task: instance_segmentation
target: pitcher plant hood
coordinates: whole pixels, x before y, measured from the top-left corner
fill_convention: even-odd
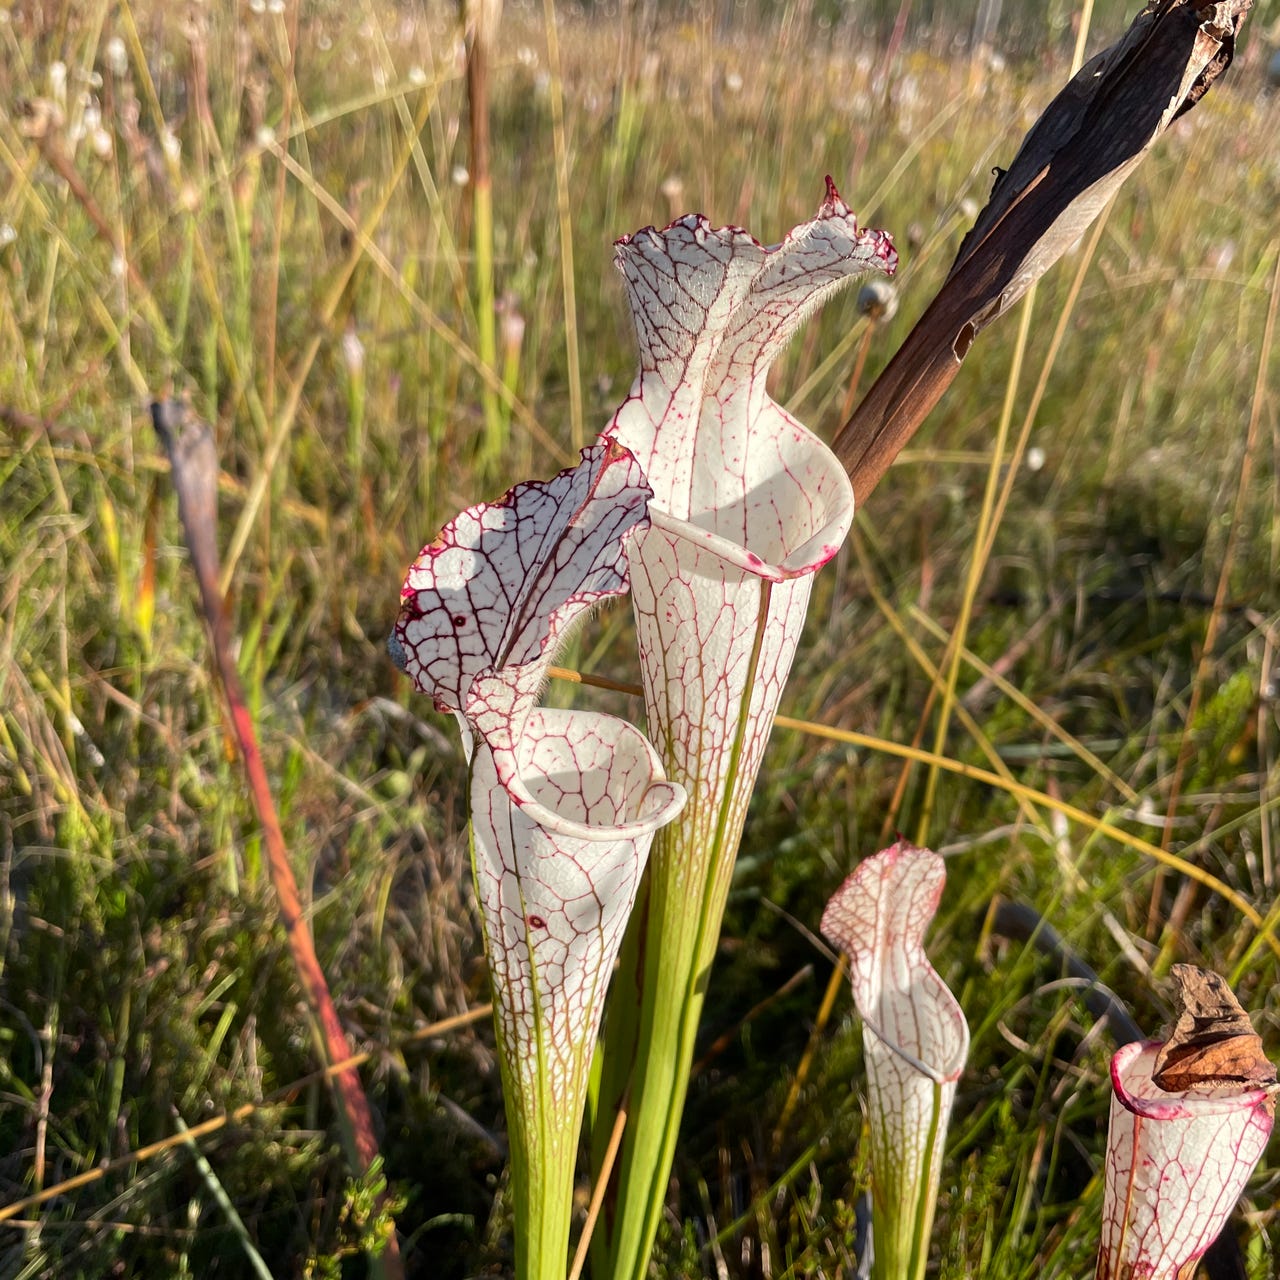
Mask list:
[[[793,229],[780,244],[767,248],[740,227],[713,228],[702,215],[686,215],[660,232],[651,227],[622,238],[615,248],[637,334],[641,369],[630,393],[606,431],[636,454],[654,491],[652,523],[704,544],[740,568],[776,580],[814,571],[839,548],[852,515],[852,492],[843,469],[812,434],[769,397],[765,384],[769,368],[806,317],[842,286],[871,271],[893,274],[898,257],[886,232],[862,229],[828,177],[826,197],[815,218]]]

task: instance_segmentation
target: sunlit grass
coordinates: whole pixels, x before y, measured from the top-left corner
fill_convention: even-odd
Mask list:
[[[869,332],[851,294],[834,302],[776,366],[776,394],[827,435],[837,427],[863,340],[868,385],[941,279],[991,175],[1063,78],[1070,50],[1002,68],[911,39],[882,81],[880,48],[818,11],[765,19],[665,21],[658,33],[559,11],[560,76],[552,77],[540,11],[507,12],[493,60],[493,236],[501,369],[478,354],[465,94],[453,12],[333,5],[221,15],[193,29],[164,6],[59,9],[40,27],[16,8],[0,29],[0,373],[0,1202],[12,1202],[109,1163],[100,1176],[0,1225],[0,1273],[73,1275],[248,1273],[254,1253],[280,1276],[358,1248],[362,1232],[334,1129],[228,738],[146,397],[174,387],[216,428],[221,465],[222,538],[242,667],[325,968],[379,1114],[411,1274],[463,1277],[504,1259],[499,1080],[483,1019],[419,1041],[417,1030],[488,1000],[460,823],[464,765],[437,715],[398,680],[383,653],[405,564],[454,510],[572,459],[578,350],[585,434],[604,424],[632,378],[634,356],[609,248],[616,235],[693,208],[772,237],[813,213],[829,171],[863,221],[891,229],[903,254],[898,316]],[[975,1029],[939,1205],[939,1274],[1071,1277],[1092,1266],[1108,1036],[1030,948],[982,932],[995,893],[1039,909],[1154,1032],[1165,1014],[1158,979],[1182,958],[1232,974],[1274,1057],[1278,966],[1256,923],[1203,882],[1213,877],[1274,927],[1280,538],[1274,396],[1280,359],[1265,340],[1277,282],[1280,107],[1238,66],[1131,179],[1099,230],[1041,283],[1008,424],[1025,449],[996,511],[957,672],[947,760],[923,834],[951,863],[931,951]],[[679,1192],[662,1274],[849,1275],[855,1195],[867,1184],[856,1098],[859,1038],[838,1028],[821,1036],[791,1124],[774,1136],[831,964],[812,934],[824,900],[856,860],[923,820],[927,771],[877,748],[877,740],[930,750],[1017,332],[1012,318],[980,339],[949,396],[861,514],[848,550],[822,574],[784,711],[859,736],[853,743],[790,728],[776,732],[744,840],[677,1165]],[[577,642],[579,666],[632,683],[625,614],[608,612]],[[1273,1274],[1275,1160],[1254,1181],[1249,1267]],[[226,1111],[234,1120],[201,1140],[203,1171],[183,1145],[132,1155]],[[1205,875],[1157,874],[1138,840],[1193,863]],[[486,449],[486,399],[511,423],[507,450]],[[1068,806],[1129,834],[1129,843],[1063,814]],[[636,715],[627,693],[574,692]],[[575,257],[571,307],[561,264],[566,233]],[[1111,11],[1094,17],[1102,41],[1119,29]]]

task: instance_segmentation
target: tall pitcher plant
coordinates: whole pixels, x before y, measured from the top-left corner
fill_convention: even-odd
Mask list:
[[[683,217],[662,231],[648,228],[618,242],[617,252],[640,348],[640,374],[605,433],[635,453],[653,490],[649,526],[631,541],[628,557],[649,729],[669,775],[689,793],[682,816],[657,837],[642,898],[629,930],[607,1019],[596,1108],[593,1160],[599,1172],[613,1115],[624,1105],[629,1113],[613,1185],[593,1248],[598,1276],[643,1277],[665,1198],[699,1021],[747,806],[804,621],[813,574],[841,547],[853,517],[853,492],[844,469],[822,442],[768,397],[769,368],[803,320],[834,292],[867,271],[893,273],[898,257],[887,234],[862,228],[829,179],[819,214],[769,249],[740,228],[711,228],[703,217]]]

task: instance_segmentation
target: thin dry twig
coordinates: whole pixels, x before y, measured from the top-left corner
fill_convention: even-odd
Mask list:
[[[53,443],[71,444],[87,449],[91,448],[90,440],[83,430],[65,424],[53,417],[42,417],[6,404],[0,404],[0,423],[16,435],[32,436],[43,436]]]

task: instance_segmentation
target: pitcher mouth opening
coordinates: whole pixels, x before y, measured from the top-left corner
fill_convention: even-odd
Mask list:
[[[554,835],[591,842],[637,839],[650,834],[673,819],[685,804],[686,794],[681,785],[668,781],[657,753],[644,735],[628,722],[603,714],[536,707],[514,751],[494,751],[494,762],[499,781],[515,806],[530,820]],[[566,731],[571,728],[611,740],[609,757],[582,764]]]
[[[777,563],[771,563],[740,544],[693,522],[681,519],[655,507],[650,507],[651,527],[706,553],[742,572],[773,582],[780,582],[811,575],[838,552],[844,530],[829,526],[807,540]],[[833,537],[839,531],[840,538]]]
[[[1127,1110],[1139,1117],[1156,1120],[1190,1119],[1234,1114],[1273,1104],[1279,1086],[1251,1086],[1240,1082],[1226,1081],[1214,1088],[1171,1093],[1158,1087],[1150,1076],[1161,1041],[1140,1041],[1123,1046],[1112,1058],[1111,1073],[1113,1091],[1118,1102]]]

